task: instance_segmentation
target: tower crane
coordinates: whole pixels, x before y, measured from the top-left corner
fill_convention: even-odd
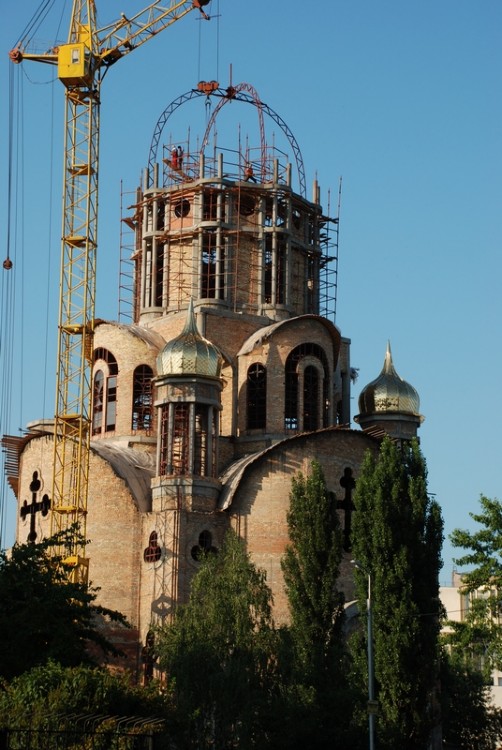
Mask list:
[[[51,534],[68,529],[71,543],[59,551],[70,567],[72,579],[87,583],[89,562],[85,550],[91,428],[92,366],[95,307],[98,197],[99,119],[102,81],[108,68],[194,9],[198,9],[204,19],[210,20],[203,8],[210,0],[158,0],[129,18],[124,15],[108,26],[98,29],[96,23],[96,8],[94,0],[73,0],[68,41],[44,54],[29,54],[22,42],[8,54],[14,63],[32,60],[57,66],[57,75],[65,87],[65,125],[62,236],[60,275],[57,370],[51,515]]]

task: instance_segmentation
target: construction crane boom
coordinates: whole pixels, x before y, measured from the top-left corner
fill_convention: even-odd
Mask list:
[[[59,78],[65,86],[65,127],[63,205],[58,334],[58,347],[51,517],[51,534],[70,529],[71,545],[60,552],[71,567],[73,579],[87,583],[89,562],[85,550],[90,450],[92,426],[92,366],[95,311],[99,154],[101,84],[104,72],[109,66],[147,41],[194,9],[199,9],[205,20],[209,18],[202,9],[210,0],[172,0],[167,3],[154,2],[129,19],[123,15],[118,21],[101,29],[96,29],[96,9],[94,0],[73,0],[68,42],[43,55],[30,54],[20,45],[9,53],[12,61],[32,60],[57,65]]]

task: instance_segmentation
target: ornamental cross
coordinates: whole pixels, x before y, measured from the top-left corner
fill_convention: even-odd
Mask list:
[[[50,508],[51,502],[47,494],[44,494],[41,501],[37,502],[37,494],[41,487],[41,482],[38,476],[38,472],[34,471],[32,476],[32,480],[29,486],[32,496],[32,501],[29,506],[27,500],[25,500],[20,510],[20,516],[24,522],[26,516],[30,515],[30,531],[28,535],[28,542],[34,543],[37,537],[37,533],[35,527],[36,513],[40,511],[43,517],[47,516]]]
[[[343,475],[340,479],[340,484],[345,490],[344,499],[337,502],[337,508],[344,510],[344,539],[343,546],[345,551],[349,552],[351,549],[351,521],[352,513],[355,509],[355,506],[352,500],[352,492],[355,486],[355,480],[352,475],[352,468],[346,467]]]

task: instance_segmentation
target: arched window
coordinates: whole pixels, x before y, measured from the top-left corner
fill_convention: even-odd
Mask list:
[[[156,562],[161,558],[162,550],[158,542],[158,535],[156,531],[152,531],[149,536],[149,542],[148,547],[145,548],[143,553],[144,561],[148,563]]]
[[[247,374],[247,429],[264,429],[266,425],[267,376],[266,369],[261,363],[255,363],[249,367]]]
[[[286,361],[285,372],[285,429],[290,430],[300,430],[311,431],[328,425],[329,405],[329,370],[327,358],[322,347],[314,343],[303,343],[290,352]]]
[[[218,550],[213,544],[211,531],[203,530],[200,534],[198,540],[198,544],[193,546],[191,551],[191,555],[194,560],[199,561],[207,554],[216,554]]]
[[[94,363],[101,361],[105,362],[106,367],[101,367],[95,371],[93,383],[92,431],[93,435],[115,431],[116,421],[117,383],[118,367],[117,362],[113,354],[104,348],[100,347],[94,351]]]
[[[152,383],[153,373],[152,368],[146,365],[140,365],[134,370],[133,379],[133,393],[132,416],[131,427],[133,431],[140,430],[150,430],[152,426],[152,420],[153,416],[152,411],[153,402],[152,391]]]

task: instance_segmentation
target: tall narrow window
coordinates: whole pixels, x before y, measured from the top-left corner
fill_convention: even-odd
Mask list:
[[[115,430],[116,422],[116,413],[117,391],[117,375],[110,375],[107,380],[107,392],[106,415],[106,424],[105,431],[107,432]]]
[[[202,258],[201,281],[201,296],[208,298],[216,298],[216,275],[217,269],[216,246],[216,234],[213,232],[205,232],[202,239]]]
[[[208,298],[223,299],[225,294],[225,247],[223,243],[219,244],[219,234],[215,231],[205,231],[202,237],[201,275],[201,296]]]
[[[286,244],[284,240],[278,240],[277,247],[276,278],[276,304],[285,304],[286,258],[287,254],[286,249]]]
[[[118,367],[117,362],[113,354],[104,348],[100,347],[94,351],[94,362],[96,363],[102,360],[106,365],[96,371],[94,376],[93,387],[93,426],[92,430],[94,435],[101,433],[111,432],[115,430],[116,424],[117,386]]]
[[[153,295],[154,299],[154,306],[162,307],[164,279],[164,245],[159,241],[157,241],[156,246],[155,278],[154,293]]]
[[[273,242],[273,238],[271,234],[267,234],[265,238],[264,266],[263,271],[263,298],[266,303],[277,304],[284,304],[285,298],[286,265],[287,261],[287,246],[285,240],[277,239],[275,248]]]
[[[317,369],[313,366],[307,366],[304,371],[303,388],[303,418],[304,424],[303,426],[305,431],[312,431],[319,428],[319,374]]]
[[[92,433],[95,434],[101,433],[103,421],[104,395],[104,373],[99,369],[94,375],[93,390],[93,410]]]
[[[172,473],[176,475],[185,475],[189,473],[189,404],[181,403],[173,404],[174,408],[174,419],[172,441]]]
[[[295,358],[290,354],[286,363],[285,376],[285,428],[288,430],[297,430],[299,427],[298,412],[298,381],[297,362]]]
[[[204,405],[196,404],[195,409],[195,423],[194,446],[194,461],[193,474],[201,476],[206,476],[208,472],[208,418],[207,407]]]
[[[159,475],[164,476],[168,474],[170,465],[168,452],[169,450],[169,418],[170,412],[169,405],[164,404],[161,408],[160,418],[161,422],[160,429],[160,458]]]
[[[267,304],[272,302],[272,251],[272,236],[268,234],[265,239],[264,269],[264,300]]]
[[[138,430],[150,430],[152,425],[152,383],[153,371],[148,365],[140,365],[134,370],[133,381],[133,399],[132,420],[131,427],[133,431]]]
[[[290,352],[286,361],[285,370],[285,429],[290,430],[302,429],[308,431],[328,426],[329,404],[329,370],[328,363],[324,350],[318,345],[314,343],[303,343]],[[302,396],[303,410],[300,414],[300,394]],[[301,366],[302,360],[308,357],[312,362],[306,362]],[[321,379],[322,381],[322,401],[321,398]]]
[[[261,363],[255,363],[249,367],[247,375],[247,429],[264,429],[266,424],[267,376],[266,369]]]

